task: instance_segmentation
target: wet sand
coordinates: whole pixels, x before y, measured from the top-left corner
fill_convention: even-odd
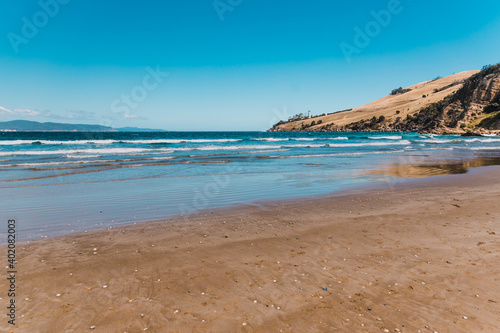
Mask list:
[[[197,215],[60,237],[32,243],[18,244],[17,316],[15,332],[344,332],[499,332],[500,325],[500,167],[472,168],[469,173],[391,182],[372,188],[318,198],[293,200],[202,212]],[[0,322],[0,331],[9,332],[6,315]],[[1,306],[6,313],[6,292],[2,292]],[[0,290],[8,290],[6,278],[1,278]]]

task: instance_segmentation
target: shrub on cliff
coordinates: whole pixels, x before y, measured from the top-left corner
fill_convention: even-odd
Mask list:
[[[403,89],[402,87],[398,87],[400,88],[394,89],[391,91],[391,95],[394,95],[403,94],[407,92],[411,91],[411,89]]]

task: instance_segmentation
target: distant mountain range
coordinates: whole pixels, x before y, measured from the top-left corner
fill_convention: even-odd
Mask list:
[[[41,123],[41,122],[21,120],[16,120],[12,121],[0,122],[0,131],[12,131],[35,132],[160,132],[165,130],[132,127],[114,128],[106,126],[81,124],[69,124],[49,122]]]

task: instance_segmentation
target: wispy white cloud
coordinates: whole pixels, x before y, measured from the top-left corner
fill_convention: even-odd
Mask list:
[[[27,109],[15,109],[14,112],[19,115],[24,116],[35,117],[39,116],[43,116],[45,114],[38,111],[35,111]]]
[[[0,106],[0,114],[4,115],[5,114],[10,114],[14,113],[10,110]]]
[[[30,110],[26,109],[17,109],[11,110],[0,106],[0,115],[21,116],[26,116],[33,117],[45,115],[44,113],[37,111]]]
[[[19,108],[12,110],[8,109],[4,107],[0,106],[0,115],[7,116],[16,117],[14,116],[23,117],[42,117],[54,119],[71,119],[82,120],[95,119],[96,115],[94,112],[81,110],[67,110],[62,114],[55,114],[47,110],[43,111],[24,109]]]
[[[18,117],[21,118],[32,117],[45,118],[58,120],[85,120],[94,121],[107,119],[111,122],[115,121],[116,122],[130,120],[148,120],[145,117],[133,114],[113,115],[97,115],[95,112],[82,110],[66,110],[64,113],[60,114],[53,113],[48,110],[42,111],[18,108],[13,110],[0,106],[0,116],[6,116],[10,118],[14,118]]]

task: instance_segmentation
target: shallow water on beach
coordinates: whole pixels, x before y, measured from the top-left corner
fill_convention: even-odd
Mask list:
[[[23,239],[38,239],[73,232],[163,218],[171,215],[186,214],[205,209],[264,200],[325,194],[371,183],[409,177],[418,177],[467,172],[469,167],[500,164],[500,137],[471,137],[424,135],[413,133],[272,133],[250,132],[182,132],[142,133],[29,133],[1,132],[0,137],[0,209],[3,221],[14,217],[18,222],[18,235]]]

